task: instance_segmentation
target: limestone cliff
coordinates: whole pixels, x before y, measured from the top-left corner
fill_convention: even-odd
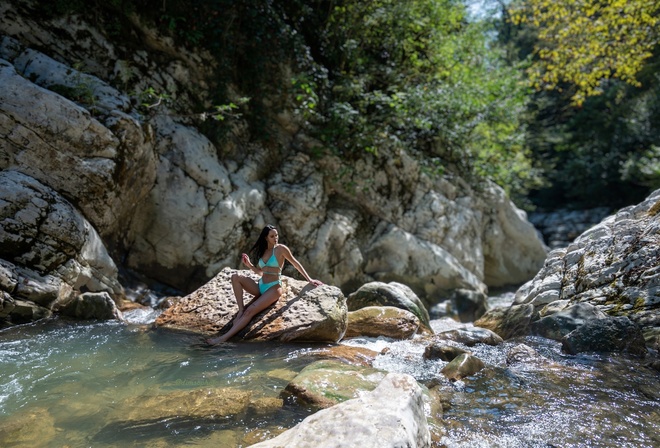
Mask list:
[[[187,292],[208,281],[224,267],[238,267],[240,253],[247,250],[264,224],[278,225],[282,238],[312,275],[349,293],[367,281],[397,281],[408,285],[430,303],[444,299],[455,288],[485,291],[487,287],[522,283],[535,275],[542,265],[547,250],[523,212],[517,209],[494,184],[476,191],[460,179],[426,174],[418,161],[407,153],[366,155],[359,162],[348,162],[335,155],[310,156],[318,143],[312,140],[282,99],[258,98],[262,106],[274,105],[264,118],[277,131],[269,144],[253,139],[240,119],[234,120],[231,133],[222,141],[210,141],[191,118],[196,105],[211,106],[207,94],[217,68],[208,54],[181,49],[132,17],[134,34],[131,48],[76,16],[49,20],[35,19],[35,1],[15,0],[0,4],[0,174],[40,186],[56,203],[65,203],[74,210],[64,222],[74,218],[86,223],[87,235],[98,235],[97,254],[107,266],[120,265]],[[3,191],[0,200],[0,259],[33,276],[55,275],[57,266],[45,266],[14,248],[30,246],[35,239],[46,239],[44,227],[14,225],[23,222],[21,207],[13,207],[21,190],[13,187]],[[67,295],[104,291],[116,299],[122,296],[115,271],[91,271],[85,285],[59,270],[57,275],[70,290]],[[151,89],[166,93],[172,102],[152,108],[141,106],[133,93]],[[0,283],[5,295],[30,300],[3,278],[0,270]],[[84,246],[79,244],[64,259],[80,260]]]

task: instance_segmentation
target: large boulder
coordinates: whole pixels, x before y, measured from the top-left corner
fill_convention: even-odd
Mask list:
[[[602,319],[608,316],[596,307],[588,303],[578,303],[541,318],[533,323],[531,329],[532,333],[554,340],[561,340],[564,336],[588,322],[595,319]]]
[[[318,412],[308,417],[293,428],[272,439],[252,445],[252,448],[286,447],[291,448],[341,448],[351,446],[358,446],[362,448],[392,448],[399,447],[426,448],[432,446],[424,406],[423,391],[414,378],[405,374],[389,373],[373,391]]]
[[[411,337],[416,333],[420,326],[419,320],[415,315],[408,311],[394,307],[384,307],[375,306],[362,308],[348,313],[348,324],[345,338],[364,336],[369,337],[379,337],[381,336],[396,339],[407,339]]]
[[[343,337],[347,326],[347,316],[346,299],[338,288],[325,285],[314,287],[309,283],[283,276],[284,296],[275,304],[258,314],[236,337],[245,340],[271,340],[290,341],[295,340],[337,342]],[[209,282],[164,311],[155,321],[155,326],[208,334],[214,334],[229,327],[238,309],[231,285],[231,277],[236,271],[230,268],[225,268]],[[247,307],[252,299],[247,292],[243,302]],[[256,276],[250,271],[240,271],[245,275]]]
[[[378,282],[371,282],[361,286],[357,291],[348,296],[347,300],[347,304],[349,311],[355,311],[365,307],[378,306],[396,307],[410,312],[418,318],[420,322],[427,330],[433,332],[430,328],[430,319],[427,309],[417,295],[408,286],[395,282],[386,283]]]
[[[660,271],[657,266],[660,255],[660,189],[640,204],[624,208],[581,235],[568,247],[551,251],[544,265],[535,278],[518,289],[513,305],[505,310],[491,310],[474,323],[479,326],[483,326],[497,332],[504,338],[536,333],[561,341],[570,331],[579,330],[582,325],[608,317],[625,317],[638,326],[643,335],[651,335],[660,325]],[[596,327],[602,323],[593,322]],[[647,339],[652,343],[653,337]]]
[[[124,294],[117,277],[118,270],[96,231],[75,207],[50,188],[19,171],[0,171],[0,285],[0,290],[4,291],[1,315],[13,323],[20,323],[49,315],[49,310],[57,310],[79,300],[81,295],[87,293],[104,293],[110,301],[118,301]],[[117,313],[109,314],[100,308],[96,308],[99,314],[89,310],[84,313],[87,318],[107,318],[118,317]],[[45,310],[35,312],[35,306]]]

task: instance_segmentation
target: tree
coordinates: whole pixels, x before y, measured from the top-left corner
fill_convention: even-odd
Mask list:
[[[511,16],[515,24],[525,23],[537,28],[538,41],[535,50],[536,59],[528,72],[531,84],[538,89],[560,89],[566,85],[570,86],[573,104],[581,105],[587,97],[602,93],[602,81],[611,78],[617,78],[634,86],[639,86],[637,75],[657,44],[660,33],[659,22],[660,3],[656,0],[524,0],[511,8]]]
[[[305,106],[310,123],[317,131],[326,149],[347,159],[364,157],[366,152],[378,157],[387,157],[402,150],[417,156],[430,172],[459,174],[467,179],[491,178],[518,197],[537,180],[522,143],[524,131],[519,121],[529,90],[522,82],[521,70],[506,63],[502,50],[492,36],[492,23],[470,20],[463,0],[387,0],[301,1],[314,7],[307,10],[288,0],[283,3],[289,23],[294,24],[309,50],[310,64],[309,75],[295,79],[300,104]]]

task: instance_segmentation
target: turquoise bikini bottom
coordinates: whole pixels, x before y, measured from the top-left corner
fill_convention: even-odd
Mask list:
[[[281,280],[277,280],[273,282],[265,283],[263,283],[263,279],[261,278],[258,283],[260,294],[263,294],[274,285],[281,285]]]

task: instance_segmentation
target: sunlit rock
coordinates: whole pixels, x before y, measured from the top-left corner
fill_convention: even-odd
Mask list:
[[[430,327],[429,316],[427,309],[417,295],[408,286],[395,282],[386,283],[378,282],[371,282],[361,286],[357,291],[348,296],[347,301],[348,311],[355,311],[365,307],[374,306],[383,306],[394,307],[409,311],[416,316],[427,331],[432,332]]]
[[[432,338],[436,341],[448,340],[460,343],[469,346],[473,346],[479,343],[490,345],[497,345],[503,342],[503,339],[498,335],[492,331],[484,328],[474,327],[469,328],[461,328],[438,333]]]
[[[440,341],[438,342],[434,342],[428,345],[425,349],[424,355],[424,359],[432,360],[437,359],[448,362],[463,354],[471,354],[470,352],[459,347],[452,345]]]
[[[441,370],[441,373],[451,381],[457,381],[473,375],[481,370],[485,367],[484,363],[478,357],[465,353],[456,357]]]
[[[124,294],[117,276],[118,270],[96,231],[74,206],[53,190],[34,179],[18,171],[0,170],[0,246],[2,250],[0,262],[0,289],[20,303],[29,301],[47,310],[56,310],[74,301],[78,301],[82,292],[107,293],[111,300],[119,300]],[[12,314],[16,315],[17,322],[24,322],[28,318],[26,312],[19,312],[23,307],[17,307],[7,313],[8,307],[3,305],[7,318],[12,321]],[[35,319],[50,313],[32,313]],[[93,319],[93,314],[85,313]]]
[[[517,291],[513,306],[505,310],[492,310],[476,321],[475,325],[491,329],[505,338],[536,333],[549,338],[560,340],[567,334],[588,323],[596,328],[603,323],[597,322],[606,317],[626,317],[639,326],[642,334],[651,335],[646,341],[654,343],[651,329],[660,327],[660,271],[656,263],[660,255],[660,190],[656,190],[644,201],[637,205],[624,208],[582,234],[568,247],[551,251],[544,265],[535,278],[524,285]]]
[[[251,446],[255,448],[279,447],[296,448],[309,447],[320,448],[334,448],[354,446],[364,448],[386,448],[405,447],[428,448],[431,443],[424,407],[423,390],[410,375],[392,373],[387,375],[373,391],[323,410],[319,411],[305,419],[293,428],[272,439]]]
[[[364,336],[369,337],[377,337],[381,336],[396,339],[407,339],[411,337],[416,333],[420,326],[420,321],[413,313],[399,308],[388,306],[369,306],[348,313],[348,323],[345,338]]]
[[[296,402],[321,408],[326,408],[347,400],[360,396],[363,392],[374,390],[386,374],[386,372],[368,367],[351,365],[339,361],[326,360],[314,362],[306,367],[287,385],[282,394],[285,397],[295,397]]]
[[[146,196],[155,179],[156,160],[150,130],[130,114],[129,98],[98,78],[61,63],[33,49],[26,48],[9,38],[0,40],[0,57],[7,57],[11,60],[0,63],[0,124],[1,146],[0,169],[19,171],[50,187],[59,194],[71,200],[101,235],[114,243],[130,221],[136,203]],[[17,47],[14,52],[6,47]]]
[[[336,342],[340,340],[346,331],[347,321],[347,312],[345,298],[339,289],[328,285],[313,287],[310,283],[283,276],[285,294],[280,300],[257,315],[235,338],[241,339],[290,341],[294,340]],[[238,309],[231,285],[231,275],[237,271],[225,268],[209,282],[164,311],[156,320],[156,326],[201,333],[209,335],[228,328]],[[248,306],[252,299],[246,292],[245,305]],[[258,278],[249,271],[242,271],[243,274]]]

